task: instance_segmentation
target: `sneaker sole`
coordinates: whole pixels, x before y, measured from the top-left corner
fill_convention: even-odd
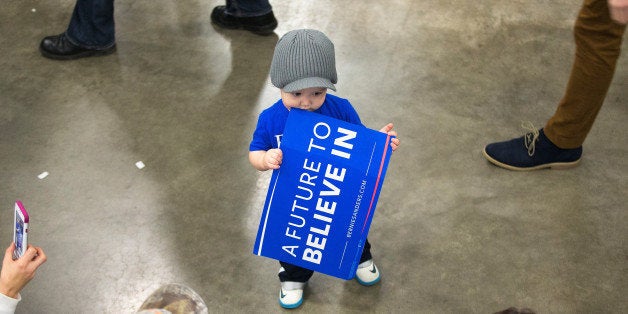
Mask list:
[[[364,286],[372,286],[376,284],[381,281],[381,276],[376,279],[376,280],[369,282],[365,282],[361,280],[356,276],[355,278],[358,283]]]
[[[579,165],[581,159],[571,162],[560,162],[550,163],[539,165],[532,167],[518,167],[506,164],[496,160],[489,155],[484,148],[483,154],[486,159],[493,164],[502,168],[515,171],[530,171],[544,169],[548,168],[555,170],[563,170],[573,168]]]
[[[289,309],[294,309],[299,307],[303,303],[303,299],[300,300],[300,301],[294,304],[285,304],[280,301],[282,300],[279,300],[279,303],[282,308]]]

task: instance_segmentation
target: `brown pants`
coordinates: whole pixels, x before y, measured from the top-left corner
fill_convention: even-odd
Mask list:
[[[616,62],[620,54],[622,39],[626,26],[618,24],[611,19],[606,0],[585,0],[575,24],[574,33],[576,48],[575,59],[566,91],[555,113],[546,124],[544,132],[549,139],[560,148],[569,149],[581,146],[590,130],[603,103],[614,74]]]

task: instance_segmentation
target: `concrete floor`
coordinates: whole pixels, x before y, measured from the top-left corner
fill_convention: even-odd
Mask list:
[[[393,121],[403,143],[392,159],[370,234],[375,259],[383,274],[382,283],[370,288],[317,273],[311,280],[301,310],[315,313],[491,313],[511,306],[532,308],[541,313],[624,313],[628,307],[628,96],[628,55],[621,56],[607,100],[585,144],[581,166],[567,171],[512,172],[492,166],[480,155],[484,144],[521,135],[520,122],[528,119],[540,127],[551,116],[566,84],[574,50],[571,28],[581,0],[533,1],[271,1],[280,24],[275,36],[261,37],[246,32],[216,30],[209,23],[210,10],[222,1],[116,1],[117,53],[109,56],[65,62],[44,59],[36,49],[42,37],[64,31],[75,1],[67,0],[43,1],[27,0],[5,2],[0,12],[0,179],[0,243],[10,244],[13,200],[20,198],[31,212],[30,242],[43,247],[49,259],[22,293],[17,313],[131,313],[161,284],[173,282],[188,284],[204,298],[212,313],[279,313],[277,262],[251,254],[270,173],[258,173],[247,161],[248,144],[259,112],[280,97],[267,78],[273,49],[277,38],[293,28],[322,29],[336,44],[339,79],[337,94],[352,100],[366,125],[376,128]],[[141,159],[147,166],[140,171],[134,164]],[[44,170],[50,173],[45,179],[37,179]]]

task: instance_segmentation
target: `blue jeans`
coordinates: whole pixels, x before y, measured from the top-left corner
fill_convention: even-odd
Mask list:
[[[273,10],[268,0],[226,0],[226,13],[238,17],[249,17],[258,16],[270,13]]]
[[[115,45],[114,1],[115,0],[77,0],[74,9],[70,23],[66,31],[66,37],[74,44],[83,48],[90,49],[105,49]],[[268,0],[226,0],[227,13],[239,17],[247,17],[263,15],[271,12],[272,8]]]
[[[115,45],[114,5],[113,4],[114,0],[77,0],[74,9],[72,17],[65,36],[74,44],[83,48],[90,49],[105,49]]]

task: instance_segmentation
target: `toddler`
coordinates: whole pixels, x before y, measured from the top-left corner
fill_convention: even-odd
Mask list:
[[[327,93],[327,89],[337,90],[334,85],[337,81],[334,45],[322,32],[309,29],[301,29],[289,32],[282,37],[276,45],[270,71],[271,83],[280,89],[281,99],[261,113],[249,149],[249,162],[258,170],[263,171],[280,168],[282,161],[282,154],[280,143],[290,108],[297,108],[311,111],[355,124],[363,125],[355,109],[347,100]],[[301,306],[303,299],[303,290],[314,271],[280,261],[281,267],[278,274],[281,284],[278,304],[285,308],[295,308]],[[380,280],[380,272],[371,259],[370,244],[367,239],[355,277],[360,284],[368,286],[375,284]],[[379,131],[396,136],[391,122]],[[391,144],[393,151],[397,149],[400,142],[398,138],[393,138]]]

